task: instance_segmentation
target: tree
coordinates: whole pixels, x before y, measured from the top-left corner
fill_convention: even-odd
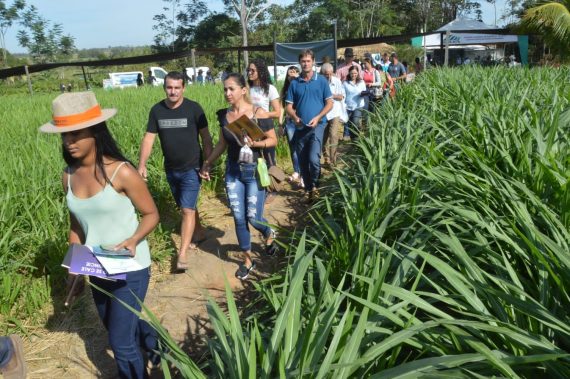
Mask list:
[[[563,0],[559,2],[549,2],[526,10],[523,16],[523,23],[530,28],[538,31],[543,34],[546,40],[553,44],[559,44],[569,48],[570,46],[570,0]]]
[[[193,39],[193,35],[198,21],[209,15],[208,7],[205,2],[200,0],[182,5],[180,0],[162,0],[169,5],[162,8],[165,13],[154,15],[153,20],[157,23],[152,27],[157,33],[154,38],[154,44],[152,47],[155,52],[175,51],[189,48]]]
[[[270,0],[224,0],[224,4],[228,10],[234,10],[238,16],[240,20],[242,39],[242,46],[247,47],[248,45],[248,29],[253,28],[259,16],[263,14],[274,2]],[[244,50],[244,62],[246,66],[249,64],[248,59],[249,55],[247,50]]]
[[[5,1],[0,0],[0,47],[2,50],[2,58],[3,66],[7,68],[7,51],[5,41],[5,36],[8,30],[13,24],[20,16],[20,12],[24,9],[25,5],[25,0],[15,0],[11,6],[7,6]]]
[[[240,26],[238,21],[234,18],[232,18],[226,14],[216,13],[210,15],[199,22],[194,31],[194,36],[192,45],[198,48],[203,47],[229,47],[238,45],[240,40]],[[213,53],[213,63],[216,68],[224,68],[231,64],[232,56],[228,53]]]
[[[39,15],[38,9],[34,6],[30,6],[21,16],[20,23],[24,29],[19,31],[17,37],[20,46],[28,49],[29,53],[36,62],[41,63],[53,62],[60,56],[67,56],[71,54],[76,50],[74,37],[67,35],[63,35],[63,29],[61,24],[54,24]]]
[[[293,13],[292,6],[282,6],[274,4],[269,7],[260,19],[260,21],[253,32],[248,34],[248,42],[258,44],[272,44],[274,35],[277,42],[287,42],[293,40],[295,35],[296,29],[292,27],[293,21]]]

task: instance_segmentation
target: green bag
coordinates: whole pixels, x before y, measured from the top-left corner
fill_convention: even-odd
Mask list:
[[[257,161],[257,169],[259,176],[260,183],[262,187],[267,187],[271,184],[271,180],[269,175],[268,170],[266,163],[264,159],[260,157]]]

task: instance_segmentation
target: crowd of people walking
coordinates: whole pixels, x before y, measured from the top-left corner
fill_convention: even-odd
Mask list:
[[[141,142],[138,165],[133,164],[122,154],[107,125],[107,120],[115,115],[117,109],[102,109],[92,92],[63,93],[52,102],[53,119],[40,127],[41,132],[61,134],[63,160],[67,166],[61,175],[70,217],[69,244],[109,245],[128,251],[140,269],[127,272],[124,280],[111,281],[93,278],[93,298],[100,317],[107,330],[120,378],[142,378],[146,376],[145,359],[155,360],[158,347],[157,334],[121,302],[139,311],[147,291],[150,275],[150,250],[146,237],[159,223],[159,212],[147,187],[147,163],[157,136],[160,142],[166,179],[181,216],[180,241],[176,256],[176,270],[185,272],[194,262],[189,252],[208,236],[199,219],[198,200],[202,180],[209,180],[214,164],[223,154],[227,154],[225,166],[225,190],[243,260],[234,275],[244,281],[257,265],[253,259],[250,226],[261,233],[265,243],[264,256],[277,254],[276,233],[264,217],[264,206],[273,195],[268,188],[271,181],[268,172],[278,163],[275,151],[279,135],[286,135],[291,153],[292,172],[289,179],[305,191],[306,202],[311,203],[319,198],[322,154],[326,165],[335,166],[338,161],[338,145],[343,135],[352,139],[358,138],[369,111],[381,105],[405,72],[394,53],[390,65],[374,67],[370,59],[365,57],[363,66],[355,62],[353,50],[347,47],[344,62],[335,72],[332,64],[325,62],[318,73],[315,69],[315,56],[312,50],[303,50],[298,54],[299,66],[289,66],[281,94],[271,82],[269,71],[264,61],[257,58],[248,65],[246,77],[239,73],[225,73],[223,83],[223,93],[228,106],[215,112],[220,131],[217,143],[213,144],[206,115],[200,104],[185,97],[186,78],[183,72],[169,72],[164,79],[165,98],[150,108],[145,134]],[[5,346],[12,348],[16,342],[5,339]],[[5,355],[1,362],[9,362],[11,355]],[[280,126],[279,132],[273,127],[276,120]]]

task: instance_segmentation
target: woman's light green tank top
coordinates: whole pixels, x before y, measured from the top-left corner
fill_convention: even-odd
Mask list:
[[[139,224],[135,209],[130,199],[126,196],[120,194],[110,185],[118,171],[126,161],[118,166],[103,190],[86,199],[79,198],[74,195],[71,186],[71,174],[68,172],[67,191],[66,198],[68,207],[81,226],[86,238],[85,244],[91,246],[120,243],[129,238],[134,234]],[[135,259],[144,268],[150,266],[150,252],[146,238],[137,245]]]

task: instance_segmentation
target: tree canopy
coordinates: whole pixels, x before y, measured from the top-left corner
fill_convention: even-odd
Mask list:
[[[547,41],[553,44],[558,44],[562,45],[566,48],[570,48],[570,0],[563,0],[558,2],[548,2],[531,8],[526,11],[523,16],[523,21],[528,27],[541,33]]]

